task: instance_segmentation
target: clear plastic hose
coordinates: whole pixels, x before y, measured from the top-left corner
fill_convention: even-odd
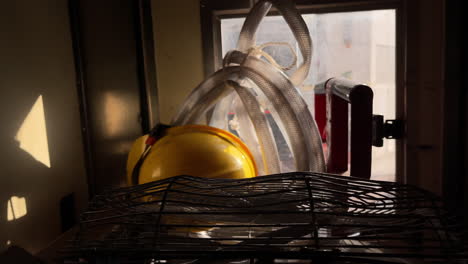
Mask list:
[[[309,72],[312,56],[312,41],[306,24],[299,12],[295,7],[292,1],[288,0],[264,0],[258,2],[252,9],[246,18],[240,34],[237,49],[243,53],[247,53],[249,49],[255,45],[255,35],[260,23],[272,6],[272,5],[276,7],[287,23],[296,39],[304,61],[290,77],[292,83],[296,86],[300,86],[306,78]]]
[[[216,72],[196,87],[188,96],[184,101],[182,105],[170,124],[177,126],[191,123],[195,119],[202,113],[213,106],[220,99],[233,91],[231,90],[226,90],[225,81],[229,79],[234,73],[238,73],[241,69],[238,67],[226,67]]]
[[[266,174],[271,174],[280,173],[280,169],[278,153],[272,133],[269,127],[267,119],[262,110],[259,103],[255,97],[248,88],[244,87],[233,81],[227,81],[227,84],[235,89],[235,90],[241,99],[253,124],[255,128],[261,150],[264,154],[262,159],[264,164]]]
[[[238,49],[227,53],[223,62],[223,68],[215,73],[195,88],[185,101],[173,121],[172,125],[181,125],[199,122],[204,122],[223,129],[230,129],[241,137],[253,152],[258,165],[264,169],[259,172],[264,174],[284,172],[279,156],[280,149],[277,136],[272,134],[272,123],[268,121],[258,94],[264,94],[268,101],[268,106],[272,111],[274,120],[285,134],[287,144],[293,155],[295,162],[295,171],[325,171],[325,166],[321,138],[316,124],[304,100],[295,86],[300,86],[308,74],[312,55],[312,41],[305,23],[297,10],[290,0],[262,0],[255,5],[247,17],[239,37]],[[266,45],[256,46],[255,35],[260,23],[272,6],[276,7],[290,27],[298,43],[303,58],[302,63],[288,78],[280,66],[261,50]],[[232,129],[227,122],[238,122],[239,130]],[[205,116],[209,111],[213,112],[209,121],[199,117]],[[227,116],[236,115],[237,120],[227,120]],[[244,105],[241,109],[238,105],[239,100]],[[261,59],[262,55],[267,61]]]

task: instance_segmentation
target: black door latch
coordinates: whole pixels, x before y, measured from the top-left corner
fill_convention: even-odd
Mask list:
[[[372,145],[378,147],[383,147],[383,138],[392,139],[399,139],[403,138],[405,129],[403,120],[387,120],[384,122],[384,115],[373,115],[372,132]]]

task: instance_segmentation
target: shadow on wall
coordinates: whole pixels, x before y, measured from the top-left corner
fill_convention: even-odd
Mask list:
[[[59,235],[62,231],[62,227],[60,211],[60,199],[70,193],[75,193],[78,197],[78,212],[86,200],[85,183],[81,151],[76,153],[77,148],[72,145],[80,146],[79,138],[70,137],[69,145],[65,144],[61,137],[50,136],[57,132],[50,131],[48,124],[56,131],[63,125],[60,119],[53,118],[53,114],[47,115],[48,104],[52,110],[55,103],[47,101],[47,97],[37,93],[9,92],[11,101],[1,117],[2,127],[0,134],[0,142],[3,154],[0,158],[0,167],[2,171],[0,179],[0,252],[6,247],[16,245],[23,247],[31,253],[36,253]],[[67,137],[66,132],[63,138]]]
[[[40,205],[45,201],[53,202],[49,196],[48,189],[51,183],[47,181],[51,166],[50,161],[44,112],[41,95],[31,93],[12,97],[7,111],[3,114],[0,141],[3,154],[1,160],[2,176],[0,182],[0,249],[15,243],[26,247],[30,250],[35,250],[36,238],[43,238],[51,227],[47,214],[54,214],[54,212],[47,212],[47,207]]]
[[[38,1],[30,0],[0,1],[0,30],[2,37],[0,44],[0,85],[2,93],[0,97],[0,145],[2,151],[0,155],[0,252],[11,245],[18,245],[33,253],[38,252],[61,233],[60,199],[70,193],[76,193],[76,211],[81,210],[85,204],[87,199],[83,153],[71,42],[69,31],[67,1],[55,0]]]

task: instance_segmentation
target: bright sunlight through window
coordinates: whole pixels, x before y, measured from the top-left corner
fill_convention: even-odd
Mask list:
[[[19,142],[20,148],[28,153],[37,160],[49,168],[51,167],[46,126],[45,118],[42,95],[39,96],[26,117],[21,126],[14,139]]]
[[[326,80],[333,77],[345,78],[370,85],[374,93],[374,114],[383,114],[387,120],[395,118],[396,94],[395,64],[396,58],[396,12],[392,9],[386,10],[377,10],[353,12],[313,14],[304,14],[303,17],[309,29],[313,42],[313,56],[311,66],[311,70],[302,87],[299,87],[312,113],[314,109],[314,93],[323,89],[323,85]],[[384,147],[372,149],[372,179],[378,180],[395,181],[396,166],[395,141],[389,140],[384,140]],[[300,54],[297,42],[284,19],[279,16],[268,16],[262,22],[259,27],[256,40],[258,45],[270,41],[286,42],[296,49],[296,53]],[[221,20],[222,50],[223,54],[236,47],[239,34],[245,18],[229,18]],[[286,48],[278,46],[265,49],[280,65],[289,65],[291,61],[290,51]]]
[[[7,219],[8,221],[12,221],[20,218],[26,215],[27,214],[27,210],[26,199],[22,197],[13,196],[8,200],[7,213]]]

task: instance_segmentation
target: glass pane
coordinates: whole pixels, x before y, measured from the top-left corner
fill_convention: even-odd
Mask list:
[[[374,90],[374,114],[382,114],[387,119],[395,119],[395,38],[396,34],[395,17],[395,10],[380,10],[353,12],[318,14],[307,14],[303,15],[313,40],[313,56],[311,70],[303,86],[299,88],[302,92],[311,110],[314,110],[314,87],[319,87],[328,79],[332,77],[348,78],[357,82],[368,84]],[[300,54],[297,44],[288,26],[281,16],[270,16],[265,18],[259,28],[256,41],[258,45],[268,42],[275,41],[287,42]],[[372,178],[378,180],[395,181],[395,141],[385,139],[383,148],[373,148],[372,169]],[[222,47],[223,56],[228,50],[235,49],[244,18],[221,19]],[[283,46],[275,46],[265,49],[281,65],[289,65],[292,61],[289,48]]]

